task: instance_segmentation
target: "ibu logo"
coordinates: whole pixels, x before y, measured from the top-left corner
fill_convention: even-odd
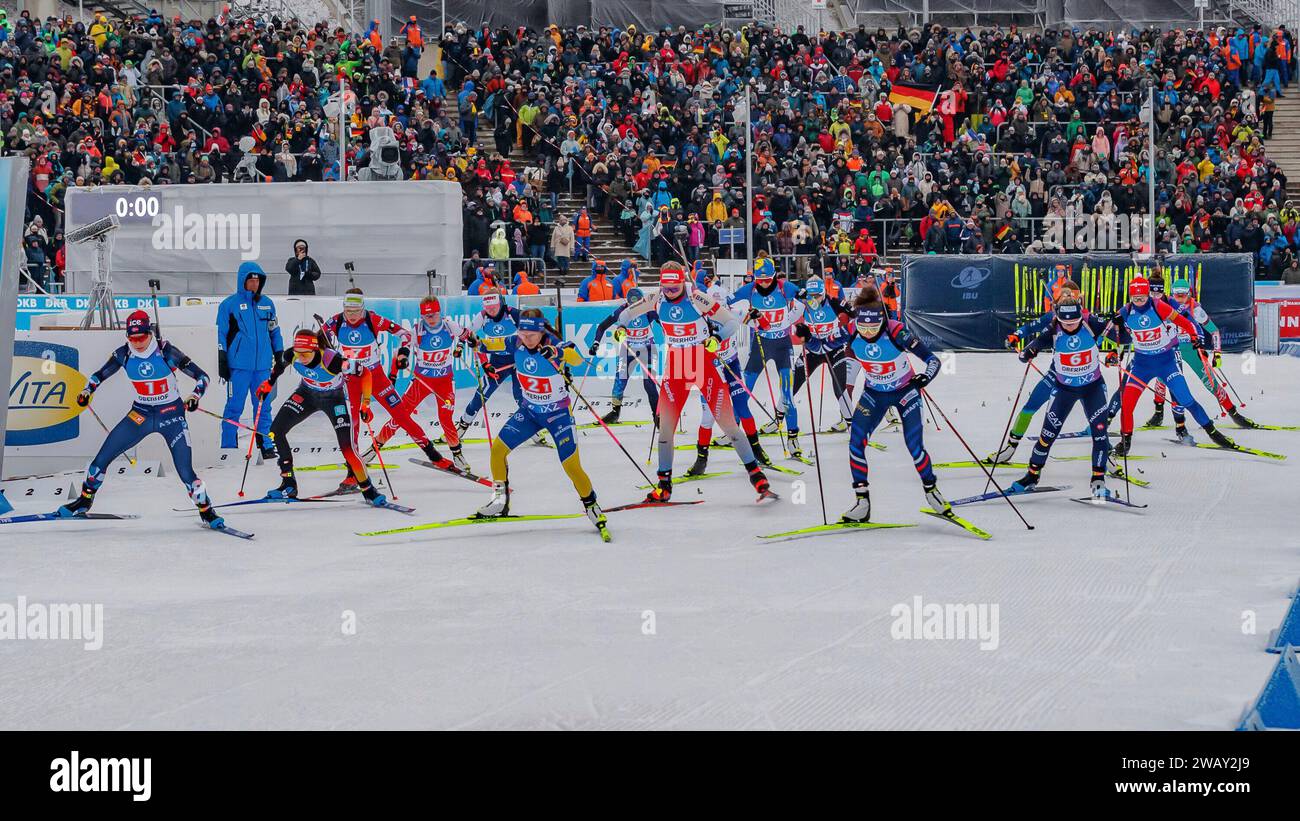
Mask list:
[[[86,384],[86,378],[78,371],[79,357],[77,349],[52,343],[21,340],[15,342],[11,384],[8,396],[8,420],[4,438],[4,446],[23,446],[47,444],[76,439],[79,434],[79,408],[73,400]]]
[[[953,288],[962,289],[969,289],[976,288],[991,276],[991,269],[968,266],[961,269],[957,275],[952,279],[951,284]]]

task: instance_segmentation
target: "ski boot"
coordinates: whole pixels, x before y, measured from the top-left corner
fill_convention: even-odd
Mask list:
[[[1164,403],[1156,403],[1154,413],[1147,421],[1144,426],[1150,428],[1162,426],[1164,421]]]
[[[1036,470],[1031,466],[1023,476],[1014,482],[1008,489],[1014,492],[1025,492],[1033,489],[1039,483],[1040,475],[1040,470]]]
[[[1184,423],[1175,427],[1175,439],[1178,444],[1192,446],[1196,446],[1196,440],[1190,433]]]
[[[770,466],[773,464],[770,458],[763,449],[759,440],[759,436],[756,432],[755,434],[749,434],[747,438],[752,449],[756,460],[761,464],[765,466]]]
[[[597,502],[596,495],[593,491],[590,495],[581,499],[584,506],[584,511],[587,517],[597,529],[605,541],[609,541],[609,535],[607,525],[607,518],[601,509]]]
[[[1204,430],[1214,443],[1223,448],[1234,449],[1237,447],[1236,443],[1230,438],[1217,429],[1213,423],[1209,425],[1205,426]]]
[[[799,445],[798,436],[798,432],[791,431],[786,434],[786,446],[792,458],[798,458],[802,457],[802,452]]]
[[[455,467],[466,473],[472,473],[471,467],[464,455],[462,446],[458,444],[449,448],[452,455],[452,459]]]
[[[1105,482],[1105,477],[1094,475],[1091,480],[1090,485],[1091,496],[1095,499],[1103,499],[1108,498],[1112,495]]]
[[[212,529],[222,529],[225,525],[224,519],[216,513],[211,504],[207,503],[199,506],[198,509],[200,517],[204,525]]]
[[[1257,429],[1260,426],[1252,420],[1242,414],[1238,409],[1234,407],[1227,412],[1231,419],[1241,428]]]
[[[666,502],[671,498],[673,487],[671,471],[659,471],[657,474],[658,483],[645,498],[644,502]]]
[[[386,496],[378,492],[370,481],[367,480],[364,484],[360,486],[363,497],[368,503],[376,507],[383,507],[387,502]]]
[[[538,432],[532,440],[535,445],[545,447],[549,447],[550,443],[547,438],[544,430]]]
[[[455,423],[455,428],[458,440],[462,440],[470,425],[470,421],[460,420]]]
[[[686,472],[686,476],[699,476],[704,474],[707,469],[709,454],[709,445],[697,445],[697,456],[694,462]]]
[[[298,487],[296,483],[296,479],[292,471],[281,472],[282,480],[280,486],[267,492],[265,498],[272,499],[288,499],[297,498],[298,494]]]
[[[925,496],[933,510],[941,514],[946,515],[951,514],[952,510],[951,506],[938,490],[937,486],[937,482],[923,485]]]
[[[269,437],[260,437],[259,444],[260,453],[264,461],[274,461],[277,457],[277,450],[275,445]]]
[[[606,425],[619,423],[622,401],[617,398],[613,400],[613,407],[606,415],[601,418]]]
[[[761,427],[759,433],[766,434],[778,433],[782,426],[785,415],[783,411],[778,410],[775,414],[775,418],[767,424]]]
[[[75,499],[59,507],[56,512],[60,518],[70,518],[83,516],[89,512],[94,502],[94,493],[89,491],[83,490],[81,494]]]
[[[856,499],[856,504],[842,515],[840,521],[848,523],[864,523],[870,521],[871,505],[868,487],[866,483],[854,483],[854,488]]]
[[[341,481],[336,491],[336,494],[352,494],[356,493],[360,490],[354,477],[350,474]]]
[[[493,482],[493,495],[490,501],[478,510],[474,517],[481,518],[493,518],[508,515],[510,494],[507,482]]]
[[[1122,458],[1130,453],[1131,449],[1132,437],[1132,433],[1122,433],[1119,441],[1113,448],[1112,453],[1118,458]]]
[[[995,464],[999,464],[1011,461],[1020,440],[1022,436],[1014,433],[1010,433],[1006,443],[997,451],[986,457],[986,461]]]
[[[441,455],[441,454],[431,442],[427,442],[421,448],[427,459],[436,467],[440,469],[444,469],[454,466],[453,461]]]
[[[757,502],[762,502],[769,499],[777,500],[778,496],[770,490],[770,483],[760,466],[757,462],[752,462],[745,466],[750,482],[758,494]]]
[[[850,428],[847,420],[842,419],[832,425],[827,429],[827,433],[836,433],[845,432]]]

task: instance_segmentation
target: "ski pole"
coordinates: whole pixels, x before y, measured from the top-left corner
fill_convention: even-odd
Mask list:
[[[86,407],[107,435],[111,432],[90,404],[87,403]],[[132,466],[136,465],[136,460],[132,458],[129,454],[123,452]]]
[[[480,400],[486,434],[488,440],[489,448],[493,446],[493,440],[491,431],[487,405],[487,398],[484,391],[483,382],[487,377],[482,361],[478,361],[479,371],[479,375],[476,381],[476,385]]]
[[[719,356],[717,360],[730,375],[736,378],[737,382],[754,404],[758,406],[771,421],[775,423],[776,419],[753,393],[745,383],[743,377],[736,372],[725,359]]]
[[[237,428],[250,431],[256,433],[256,428],[244,424],[237,420],[227,418],[222,415],[201,407],[196,407],[197,411],[220,420]],[[274,434],[269,431],[266,435],[268,439],[275,439]]]
[[[1034,526],[1030,525],[1003,489],[996,482],[987,468],[952,424],[950,420],[925,389],[921,387],[920,394],[927,399],[931,408],[938,412],[968,453],[987,475],[989,481],[1010,506],[1016,514],[1029,530],[1033,530]]]
[[[824,525],[828,524],[825,502],[823,481],[820,466],[820,458],[817,431],[818,424],[812,424],[812,436],[814,448],[814,456],[818,482],[822,516]],[[805,385],[809,403],[809,412],[811,416],[812,408],[811,380],[808,371],[806,355],[804,359]]]
[[[631,455],[618,438],[596,411],[592,405],[573,383],[571,377],[561,369],[557,367],[573,394],[579,398],[600,425],[616,444],[643,477],[649,485],[654,486],[655,484]]]
[[[380,446],[376,439],[370,420],[364,420],[367,431],[372,440],[372,446],[389,490],[394,500],[398,499],[385,465],[382,455]]]
[[[1245,407],[1245,402],[1241,398],[1239,394],[1223,372],[1221,368],[1214,366],[1213,371],[1218,377],[1228,388],[1236,398],[1240,407]]]
[[[768,368],[768,362],[766,358],[761,340],[761,336],[756,330],[753,335],[757,343],[761,366],[769,389],[769,393],[774,409],[778,407]],[[783,456],[788,459],[789,457],[789,452],[786,446],[785,438],[782,434],[779,423],[774,417],[773,421],[776,427],[776,432],[782,444]]]
[[[1026,382],[1032,360],[1030,360],[1026,365],[1015,399],[1012,405],[1011,410],[1002,438],[999,442],[999,447],[1006,440],[1013,421],[1015,417],[1024,386]],[[996,459],[990,471],[989,483],[992,481],[992,473],[996,470],[997,464]],[[987,482],[983,492],[987,493],[989,485]]]
[[[243,498],[245,485],[252,453],[257,437],[256,429],[260,422],[260,417],[267,402],[259,402],[255,415],[254,422],[253,431],[250,435],[250,439],[246,457],[245,465],[238,494],[238,498]]]

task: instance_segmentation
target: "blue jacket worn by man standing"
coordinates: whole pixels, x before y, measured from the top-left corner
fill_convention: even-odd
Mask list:
[[[260,414],[256,388],[270,376],[274,359],[283,351],[283,341],[278,325],[275,307],[270,298],[261,294],[268,277],[255,261],[242,263],[237,274],[237,292],[221,302],[216,319],[219,376],[226,381],[227,397],[223,418],[231,420],[240,420],[246,398],[251,402],[254,417],[257,421],[258,443],[265,458],[274,458],[275,446],[267,436],[271,423],[270,396],[262,398]],[[238,448],[238,427],[222,423],[221,448]]]

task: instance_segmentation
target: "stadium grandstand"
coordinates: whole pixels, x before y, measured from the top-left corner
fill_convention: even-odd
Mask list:
[[[0,10],[0,119],[5,154],[24,153],[32,163],[24,232],[25,288],[59,292],[64,275],[64,200],[74,186],[336,181],[342,178],[452,180],[464,188],[462,286],[520,288],[595,278],[600,293],[631,288],[628,268],[681,260],[747,259],[762,252],[795,279],[826,270],[845,286],[909,253],[1016,253],[1061,251],[1043,229],[1044,220],[1069,213],[1092,219],[1154,212],[1156,252],[1243,251],[1254,254],[1259,278],[1283,279],[1295,271],[1300,171],[1300,117],[1294,113],[1296,3],[956,0],[801,3],[519,2],[496,8],[458,1],[185,3],[157,8],[122,0],[114,3],[42,3],[36,11]],[[357,101],[345,128],[329,112],[342,91]],[[391,128],[391,144],[372,143],[374,129]],[[1146,130],[1154,123],[1154,162]]]

